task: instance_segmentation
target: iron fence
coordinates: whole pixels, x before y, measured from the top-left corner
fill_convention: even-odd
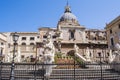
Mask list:
[[[84,64],[73,64],[69,63],[68,65],[68,63],[60,64],[50,64],[34,63],[16,63],[15,66],[15,80],[45,80],[45,75],[44,75],[46,72],[44,67],[47,66],[53,65],[54,66],[52,70],[52,72],[50,76],[50,80],[120,80],[120,73],[119,71],[115,71],[115,70],[111,68],[114,66],[120,66],[120,64],[116,64],[98,63],[100,64],[96,63],[92,64],[88,63]],[[9,80],[10,76],[11,63],[1,63],[0,66],[0,80]]]

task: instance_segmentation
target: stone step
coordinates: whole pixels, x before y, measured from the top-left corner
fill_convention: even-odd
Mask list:
[[[75,80],[83,80],[81,79],[86,80],[84,79],[89,80],[97,80],[101,78],[101,72],[100,70],[88,69],[75,69],[75,78],[76,78]],[[53,69],[50,79],[51,77],[51,80],[74,80],[74,73],[74,69],[66,69],[68,70],[64,69]],[[19,80],[20,77],[21,80],[25,79],[27,80],[31,79],[34,79],[34,70],[15,70],[15,77],[18,78],[18,80]],[[114,71],[110,70],[112,69],[105,70],[107,69],[103,69],[102,74],[103,78],[107,80],[113,80],[111,79],[115,80],[113,79],[119,80],[120,78],[120,73],[118,73]],[[2,70],[1,75],[3,79],[1,80],[8,80],[8,79],[10,75],[10,70]],[[37,73],[36,78],[37,78],[39,79],[43,77],[43,72],[40,73],[36,72]],[[40,75],[41,73],[41,77]]]

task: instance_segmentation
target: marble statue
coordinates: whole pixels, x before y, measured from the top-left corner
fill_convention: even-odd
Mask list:
[[[109,51],[109,55],[108,60],[109,58],[109,63],[110,63],[114,60],[115,56],[112,52],[111,48]]]
[[[87,47],[86,52],[86,59],[89,63],[91,61],[90,58],[90,52],[89,47]]]
[[[12,56],[9,52],[7,55],[7,62],[11,62],[12,60]]]
[[[75,56],[77,56],[84,61],[86,61],[86,59],[82,56],[79,54],[79,48],[75,43],[74,46]]]
[[[86,58],[84,57],[80,54],[79,53],[79,48],[75,43],[74,45],[74,49],[76,57],[77,56],[85,62],[90,62],[91,61],[90,58],[90,53],[88,48],[86,51]]]
[[[113,57],[112,55],[113,60],[111,61],[112,65],[109,66],[116,71],[120,71],[120,65],[115,65],[120,63],[120,43],[117,43],[115,46],[116,49],[113,53]]]
[[[45,65],[45,69],[46,71],[45,76],[47,80],[49,78],[51,73],[52,73],[52,67],[53,67],[55,66],[49,64],[52,64],[54,62],[55,48],[53,44],[52,38],[50,33],[49,35],[48,33],[46,44],[44,46],[44,52],[43,56],[44,64],[48,64],[49,65]]]
[[[79,48],[75,43],[74,45],[75,53],[79,53]]]
[[[115,46],[116,50],[112,52],[111,53],[109,57],[111,57],[112,61],[111,62],[115,61],[116,62],[120,62],[119,60],[120,56],[120,43],[117,43]],[[111,55],[112,53],[112,57]]]

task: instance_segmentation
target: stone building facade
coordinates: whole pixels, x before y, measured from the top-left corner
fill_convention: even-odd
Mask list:
[[[16,54],[15,60],[16,62],[20,62],[23,61],[23,62],[28,58],[30,58],[35,57],[36,51],[36,43],[37,43],[39,39],[39,35],[38,32],[17,32],[17,33],[19,36],[19,38],[17,42],[15,56]],[[11,62],[12,58],[14,43],[12,37],[12,36],[14,32],[8,32],[6,33],[2,33],[5,35],[5,39],[6,41],[4,43],[5,49],[4,47],[5,51],[6,52],[2,52],[4,55],[4,60],[3,61],[7,62]]]
[[[107,38],[108,44],[109,49],[113,50],[111,51],[112,55],[114,55],[113,61],[110,63],[119,64],[120,62],[120,16],[117,17],[109,23],[107,24],[106,25]],[[114,69],[114,70],[119,72],[120,70],[120,65],[118,65],[112,66],[111,64],[111,68]]]
[[[92,61],[99,61],[101,54],[102,61],[107,61],[107,59],[109,56],[109,54],[106,37],[106,30],[92,29],[87,29],[78,22],[77,17],[73,14],[69,5],[66,5],[65,8],[65,10],[63,14],[59,20],[56,28],[42,27],[38,29],[38,32],[17,32],[19,35],[20,36],[17,42],[16,55],[16,61],[19,62],[24,62],[28,57],[31,58],[35,58],[40,56],[40,44],[41,44],[46,40],[47,36],[46,34],[49,32],[50,32],[54,43],[59,43],[57,47],[55,44],[54,44],[56,48],[56,52],[60,50],[63,55],[63,56],[67,56],[68,53],[74,50],[74,45],[76,44],[79,48],[79,54],[85,58],[86,56],[86,50],[89,49],[89,55]],[[4,41],[6,45],[5,50],[7,52],[3,52],[5,56],[3,61],[10,62],[11,59],[9,58],[12,58],[13,44],[12,36],[13,32],[8,32],[6,33],[1,33],[4,34],[6,39]],[[20,59],[20,61],[18,60],[17,59]],[[58,47],[59,45],[60,49]],[[58,35],[59,33],[59,37]],[[3,35],[2,37],[4,37]]]
[[[106,25],[107,39],[109,48],[113,50],[115,49],[115,44],[117,44],[120,40],[120,16],[118,16],[118,17],[111,21],[110,23],[106,24]]]
[[[86,55],[86,49],[89,48],[89,50],[92,61],[99,61],[100,55],[102,56],[102,60],[105,61],[107,61],[108,55],[109,57],[109,52],[107,48],[106,31],[107,30],[87,29],[86,30],[85,26],[80,25],[78,21],[76,16],[73,14],[69,5],[66,5],[65,10],[62,16],[61,17],[58,22],[57,27],[56,29],[46,28],[40,28],[39,30],[41,42],[46,38],[46,34],[48,31],[52,33],[52,37],[54,41],[55,39],[57,43],[57,38],[55,34],[56,32],[60,32],[60,37],[59,37],[61,44],[61,52],[65,55],[70,52],[74,50],[74,44],[76,44],[79,48],[79,53],[80,55],[85,57]]]
[[[7,36],[2,33],[0,33],[0,57],[3,58],[6,52],[6,47],[7,37],[6,39]]]

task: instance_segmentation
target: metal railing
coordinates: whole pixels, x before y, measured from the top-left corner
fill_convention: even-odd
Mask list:
[[[50,80],[120,80],[120,72],[116,71],[111,68],[111,66],[116,66],[120,65],[120,64],[113,64],[101,63],[97,64],[99,63],[92,64],[88,63],[84,64],[77,64],[73,63],[75,64],[69,63],[71,64],[66,63],[62,64],[50,64],[34,63],[16,63],[15,66],[15,80],[46,80],[44,75],[46,71],[45,70],[45,66],[49,66],[52,65],[54,66],[52,70],[52,72],[50,76]],[[10,75],[11,63],[1,63],[0,66],[0,80],[8,80],[10,79]]]

